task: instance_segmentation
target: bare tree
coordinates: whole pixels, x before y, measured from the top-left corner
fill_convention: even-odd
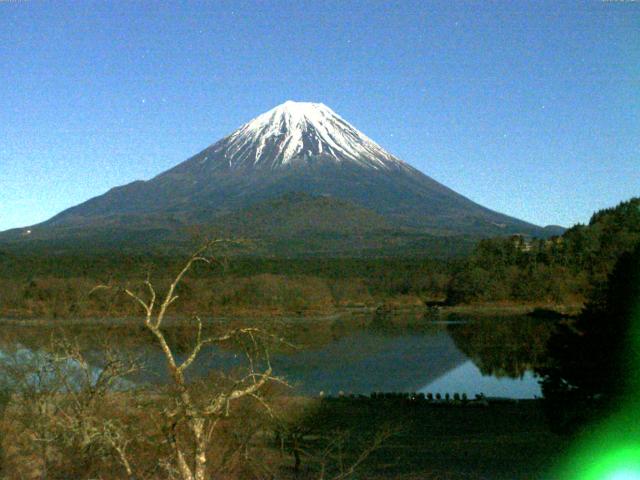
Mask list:
[[[268,341],[275,339],[258,328],[238,328],[216,336],[203,336],[203,323],[198,316],[194,318],[197,328],[195,341],[184,358],[180,359],[169,344],[163,328],[168,309],[178,298],[176,291],[179,284],[196,263],[200,262],[209,264],[218,260],[205,255],[223,240],[215,240],[204,245],[193,254],[174,278],[164,295],[160,296],[148,278],[144,283],[146,293],[125,289],[126,294],[139,303],[145,312],[144,325],[153,335],[165,358],[172,383],[176,393],[171,407],[163,409],[167,428],[164,429],[174,457],[175,471],[181,480],[204,480],[207,476],[207,461],[208,447],[214,439],[216,427],[221,419],[228,415],[232,404],[242,398],[252,398],[269,411],[270,407],[261,394],[265,387],[272,382],[285,382],[274,376],[270,361]],[[187,371],[196,361],[206,346],[224,343],[235,340],[244,343],[248,366],[245,374],[239,378],[227,379],[226,385],[203,396],[196,394],[185,376]],[[180,429],[184,423],[187,429]],[[173,466],[167,465],[168,470]]]
[[[283,419],[275,423],[276,437],[281,449],[290,453],[294,458],[294,471],[296,475],[300,473],[303,460],[314,473],[317,480],[344,480],[352,477],[369,458],[373,453],[380,449],[388,439],[399,433],[400,429],[396,426],[391,424],[383,424],[373,436],[360,438],[351,431],[343,429],[327,428],[321,417],[317,417],[320,403],[314,403],[309,406],[293,412],[293,418]]]
[[[312,455],[312,460],[316,462],[319,466],[318,480],[344,480],[353,476],[356,472],[369,457],[373,453],[381,447],[386,440],[397,433],[397,429],[390,426],[383,426],[372,439],[358,449],[354,449],[352,445],[347,446],[351,441],[349,432],[337,431],[333,433],[319,453]],[[348,450],[357,450],[357,456],[351,459],[348,454]]]
[[[78,339],[56,338],[46,355],[35,357],[37,365],[30,369],[19,359],[11,376],[24,387],[17,394],[13,408],[24,413],[25,424],[32,438],[32,449],[41,459],[40,478],[46,478],[50,465],[66,461],[66,466],[61,467],[62,476],[79,478],[119,463],[118,478],[168,478],[182,480],[203,480],[217,473],[234,471],[252,463],[257,470],[268,471],[270,467],[257,453],[268,423],[282,423],[281,413],[270,397],[276,384],[287,386],[285,381],[274,375],[269,353],[275,345],[289,344],[277,336],[255,327],[241,327],[215,333],[198,318],[194,317],[192,341],[184,349],[184,342],[171,341],[171,321],[167,318],[170,307],[177,301],[180,283],[196,264],[218,262],[217,258],[209,256],[212,248],[222,241],[212,241],[192,254],[161,294],[148,278],[136,288],[124,288],[125,294],[138,303],[144,312],[143,325],[159,348],[168,368],[169,383],[157,389],[143,388],[140,393],[124,381],[142,368],[140,360],[117,350],[113,339],[103,339],[101,352],[97,362],[79,345]],[[309,433],[295,426],[298,417],[286,427],[288,449],[295,456],[298,468],[302,457],[318,472],[321,480],[343,480],[352,475],[388,435],[384,432],[368,443],[356,445],[347,435],[323,431]],[[214,354],[226,346],[244,354],[244,366],[231,373],[216,370],[205,380],[196,381],[188,374],[205,355]],[[66,459],[62,452],[76,454]]]
[[[30,473],[37,472],[41,478],[47,478],[52,455],[52,448],[58,440],[58,435],[50,427],[50,417],[55,404],[56,396],[62,387],[54,375],[48,358],[32,355],[27,351],[18,348],[15,352],[6,353],[0,364],[0,376],[7,395],[3,429],[6,433],[9,417],[16,433],[21,432],[13,440],[12,445],[4,444],[4,460],[18,455],[32,459],[28,468]]]
[[[108,347],[102,353],[103,357],[100,366],[92,366],[77,342],[70,341],[65,337],[54,337],[46,350],[37,352],[25,350],[18,351],[3,360],[0,373],[13,395],[10,407],[10,419],[16,429],[30,439],[22,447],[21,455],[35,457],[39,460],[33,464],[22,462],[21,468],[36,470],[41,479],[48,478],[50,469],[64,470],[62,463],[74,464],[64,452],[78,452],[85,464],[97,455],[102,458],[115,455],[131,478],[132,472],[126,451],[128,433],[116,421],[105,416],[105,406],[109,404],[116,389],[127,376],[139,370],[138,362]]]
[[[142,366],[139,360],[117,351],[107,341],[101,351],[101,365],[94,368],[87,359],[77,341],[71,341],[64,337],[55,342],[53,351],[52,364],[59,382],[63,387],[52,421],[63,436],[62,440],[71,445],[75,449],[86,453],[91,447],[100,451],[108,450],[115,457],[125,470],[129,478],[134,477],[127,449],[132,440],[131,432],[126,429],[122,422],[104,415],[104,408],[116,393],[117,389],[125,389],[124,383],[127,378],[141,370]]]

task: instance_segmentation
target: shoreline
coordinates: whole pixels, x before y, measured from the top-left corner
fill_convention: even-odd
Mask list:
[[[384,303],[374,306],[342,307],[327,311],[310,310],[302,312],[272,311],[259,310],[249,311],[245,309],[200,317],[205,323],[220,323],[244,321],[259,322],[268,320],[302,322],[325,322],[380,313],[391,316],[414,315],[422,315],[425,323],[446,323],[449,316],[468,316],[474,318],[522,316],[532,316],[537,311],[543,312],[539,318],[544,318],[544,313],[554,313],[569,317],[578,313],[582,309],[582,304],[564,304],[560,305],[540,304],[499,304],[495,303],[479,304],[466,304],[446,306],[389,305]],[[141,321],[142,316],[110,316],[54,317],[23,315],[0,315],[0,325],[36,325],[62,323],[67,325],[100,324],[113,324],[130,325]],[[194,316],[177,314],[167,318],[169,324],[191,320]],[[449,321],[460,321],[455,318]]]

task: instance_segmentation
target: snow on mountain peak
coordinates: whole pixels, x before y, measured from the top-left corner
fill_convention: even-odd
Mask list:
[[[214,150],[224,150],[225,157],[231,167],[258,165],[273,168],[308,160],[313,157],[320,156],[339,162],[350,161],[369,168],[381,169],[407,165],[390,154],[343,119],[327,106],[321,103],[287,101],[260,115],[244,125],[214,146]]]

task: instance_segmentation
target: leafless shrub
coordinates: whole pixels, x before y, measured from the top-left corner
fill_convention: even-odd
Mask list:
[[[118,423],[106,415],[114,401],[127,376],[139,370],[139,363],[109,348],[104,351],[103,363],[100,367],[92,366],[79,345],[64,338],[55,338],[48,349],[37,352],[19,348],[2,359],[0,373],[5,390],[11,392],[2,427],[3,432],[15,434],[14,443],[5,443],[5,460],[12,464],[17,476],[37,476],[47,478],[50,469],[71,474],[80,466],[69,460],[78,457],[71,452],[80,452],[85,464],[101,461],[115,455],[127,471],[129,464],[126,454],[126,442],[122,441],[124,434]]]
[[[150,280],[144,282],[145,293],[126,288],[125,292],[141,306],[145,314],[144,325],[153,334],[165,358],[172,383],[172,403],[163,410],[164,424],[163,430],[172,453],[172,460],[165,462],[168,472],[184,480],[204,480],[208,475],[207,456],[211,443],[215,441],[216,429],[224,418],[229,416],[232,405],[245,398],[253,399],[267,411],[271,409],[261,392],[272,382],[284,383],[282,379],[274,376],[269,354],[269,343],[277,339],[257,328],[237,328],[216,336],[203,336],[203,325],[199,317],[194,318],[197,334],[190,351],[182,358],[178,358],[167,340],[163,327],[168,309],[179,298],[175,290],[195,263],[213,263],[216,259],[206,255],[221,241],[215,240],[206,244],[194,253],[174,278],[164,295],[160,297]],[[245,353],[247,366],[242,376],[221,378],[214,388],[198,391],[186,378],[186,372],[197,360],[206,346],[222,344],[226,342],[235,342],[241,345]]]
[[[100,341],[102,348],[91,351],[65,335],[57,337],[43,353],[16,351],[12,360],[2,361],[4,376],[10,383],[11,396],[1,429],[5,439],[15,436],[7,457],[16,478],[106,478],[203,480],[207,478],[274,478],[280,465],[273,457],[276,452],[266,439],[272,425],[280,425],[292,407],[277,401],[287,383],[275,375],[271,363],[271,352],[288,345],[284,339],[262,328],[238,326],[214,331],[196,315],[190,322],[190,333],[176,331],[176,323],[168,319],[168,312],[178,299],[181,284],[194,265],[220,262],[210,252],[223,241],[217,240],[204,245],[191,256],[168,284],[157,288],[149,278],[136,287],[123,287],[120,294],[132,299],[143,311],[142,327],[160,350],[167,366],[168,382],[156,387],[139,388],[127,380],[142,369],[142,362],[118,350],[116,340],[106,337],[107,327],[95,329],[104,334]],[[357,456],[346,455],[344,446],[351,441],[346,433],[323,434],[308,444],[309,436],[289,422],[286,431],[288,445],[298,464],[302,455],[322,480],[341,480],[351,476],[388,435],[384,433],[362,445]],[[229,372],[215,369],[205,378],[196,379],[190,374],[197,363],[221,349],[232,349],[243,356],[242,365]],[[93,290],[118,290],[102,284]],[[184,330],[185,324],[178,323],[178,330]]]

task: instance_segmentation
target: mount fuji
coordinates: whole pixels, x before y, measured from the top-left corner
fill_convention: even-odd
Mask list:
[[[311,236],[318,233],[344,235],[391,231],[436,236],[464,235],[477,237],[520,233],[533,236],[549,236],[549,230],[485,208],[439,183],[388,152],[323,104],[287,101],[250,121],[234,132],[185,161],[147,181],[138,181],[118,187],[69,209],[38,225],[6,232],[0,238],[24,241],[68,238],[107,235],[114,240],[131,237],[142,238],[171,236],[184,227],[202,225],[233,234],[261,236]]]

